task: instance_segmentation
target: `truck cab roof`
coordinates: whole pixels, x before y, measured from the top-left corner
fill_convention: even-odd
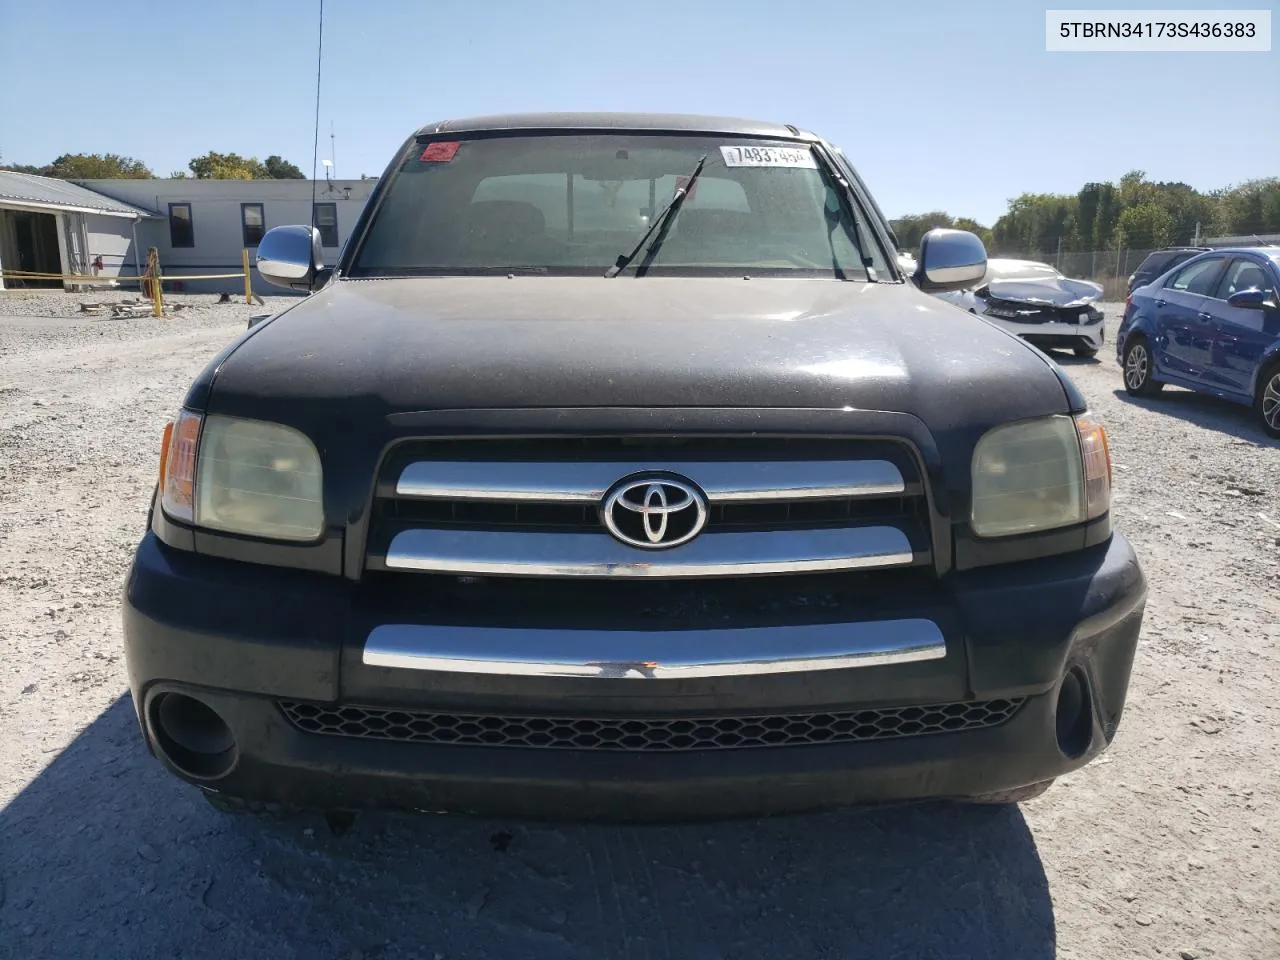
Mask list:
[[[815,135],[791,125],[741,118],[681,114],[612,112],[543,112],[504,114],[445,120],[425,124],[415,135],[420,138],[440,135],[508,131],[600,131],[693,132],[746,137],[813,141],[820,139]]]

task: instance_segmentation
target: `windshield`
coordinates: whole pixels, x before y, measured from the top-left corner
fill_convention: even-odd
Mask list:
[[[353,258],[349,276],[481,275],[525,271],[562,275],[601,275],[636,244],[705,155],[706,163],[660,244],[648,246],[644,275],[717,276],[793,276],[867,281],[857,230],[839,189],[807,144],[699,136],[594,135],[491,137],[417,144],[393,177]],[[866,251],[875,270],[887,272],[880,249]],[[861,234],[870,246],[871,232],[862,221]]]

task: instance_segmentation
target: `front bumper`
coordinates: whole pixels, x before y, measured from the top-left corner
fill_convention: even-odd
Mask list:
[[[1019,323],[1006,320],[999,321],[1004,328],[1041,349],[1085,349],[1099,351],[1105,343],[1105,317],[1100,317],[1096,322],[1077,324],[1063,322]]]
[[[1118,535],[1097,548],[1010,567],[950,574],[939,594],[913,612],[937,626],[946,654],[915,661],[785,673],[702,676],[505,676],[374,665],[363,656],[371,620],[361,586],[322,576],[249,565],[170,550],[149,534],[138,550],[125,591],[125,641],[131,688],[148,747],[177,775],[214,792],[305,807],[414,809],[584,819],[669,819],[792,812],[861,803],[967,796],[1015,788],[1076,770],[1108,746],[1120,720],[1145,603],[1146,584],[1128,542]],[[593,717],[633,732],[645,723],[743,729],[744,718],[772,718],[779,731],[799,715],[847,732],[866,720],[838,721],[859,712],[900,718],[874,736],[817,742],[750,737],[683,749],[601,749],[598,743],[513,743],[484,727],[513,716],[595,724]],[[235,745],[214,773],[174,761],[155,709],[171,693],[194,698],[225,721]],[[990,703],[1013,704],[992,724],[918,723],[920,716],[952,717]],[[474,734],[450,742],[395,733],[439,729],[442,714],[457,728],[459,714]],[[1083,693],[1082,705],[1063,726],[1059,706],[1066,686]],[[299,723],[299,717],[328,717],[327,725]]]

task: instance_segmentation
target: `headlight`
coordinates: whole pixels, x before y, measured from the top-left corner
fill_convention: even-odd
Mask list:
[[[1105,429],[1088,413],[1076,416],[1054,416],[1004,425],[987,432],[975,447],[972,463],[972,528],[979,537],[1000,537],[1046,530],[1081,523],[1106,514],[1110,506],[1111,468]]]
[[[310,440],[297,430],[278,424],[213,415],[205,417],[184,410],[167,430],[161,469],[162,506],[169,516],[200,527],[265,538],[289,540],[314,540],[323,532],[322,476],[318,453]]]

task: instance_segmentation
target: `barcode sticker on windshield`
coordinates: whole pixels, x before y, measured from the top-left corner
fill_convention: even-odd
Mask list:
[[[816,159],[808,148],[786,148],[743,145],[745,146],[720,146],[724,163],[728,167],[783,167],[817,169]]]

